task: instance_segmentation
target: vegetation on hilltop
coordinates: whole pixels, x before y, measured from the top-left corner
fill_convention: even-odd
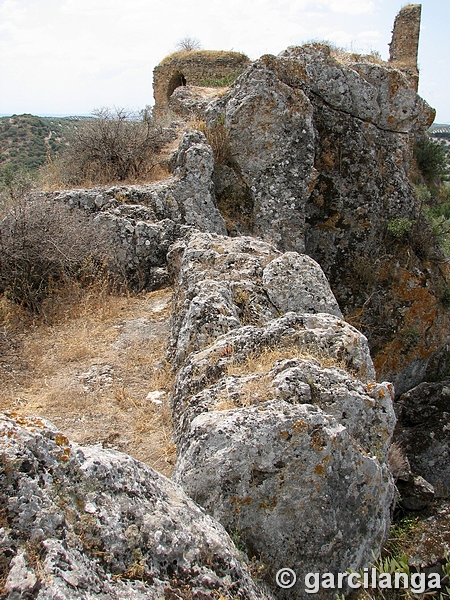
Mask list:
[[[432,230],[433,237],[437,239],[446,255],[450,257],[450,194],[449,169],[450,155],[448,150],[442,145],[440,141],[429,135],[424,135],[415,146],[415,156],[421,177],[416,180],[416,190],[425,217]],[[414,226],[411,230],[414,238],[421,237]]]
[[[48,156],[54,156],[64,150],[72,133],[87,118],[79,117],[40,117],[29,114],[0,117],[0,167],[10,165],[16,170],[24,170],[33,171],[45,164]]]

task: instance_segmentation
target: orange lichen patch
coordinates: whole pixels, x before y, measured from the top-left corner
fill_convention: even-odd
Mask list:
[[[67,437],[60,433],[57,433],[55,437],[55,443],[59,446],[67,446],[69,445],[69,441]]]
[[[294,433],[301,432],[299,431],[304,431],[308,429],[308,425],[305,421],[301,420],[299,420],[294,423],[292,428]]]
[[[392,291],[394,298],[398,299],[404,308],[402,316],[403,325],[394,338],[375,356],[374,363],[378,378],[383,378],[385,373],[400,372],[413,360],[426,360],[441,347],[443,337],[441,332],[450,330],[450,314],[442,308],[437,297],[432,294],[424,276],[414,274],[410,271],[401,267],[396,269],[395,277],[393,280],[391,270]],[[389,279],[389,267],[385,267],[385,273],[381,273],[381,279]],[[414,335],[413,343],[405,344],[405,339],[412,338],[412,331]]]
[[[232,502],[240,507],[241,506],[247,505],[247,506],[252,502],[252,498],[249,496],[248,496],[244,498],[235,497],[231,497],[231,500]]]
[[[264,500],[264,501],[259,503],[259,507],[261,510],[265,510],[272,511],[276,508],[277,504],[277,500],[276,496],[273,496],[272,498]]]
[[[323,475],[323,474],[325,471],[325,469],[323,465],[316,465],[315,469],[314,467],[314,472],[319,475]]]
[[[316,451],[320,451],[324,449],[326,445],[326,441],[320,430],[316,430],[312,432],[310,440],[311,445]]]
[[[338,231],[338,230],[335,225],[340,218],[342,216],[338,213],[331,217],[326,221],[322,223],[318,223],[317,226],[318,229],[323,230]]]

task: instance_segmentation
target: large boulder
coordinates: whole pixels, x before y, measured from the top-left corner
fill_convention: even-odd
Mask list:
[[[82,447],[70,443],[65,436],[47,422],[36,418],[24,418],[12,414],[0,416],[1,457],[0,466],[0,499],[2,508],[0,534],[0,568],[5,577],[2,597],[8,600],[23,598],[80,600],[86,598],[125,600],[153,600],[187,597],[198,600],[214,600],[220,596],[252,600],[271,599],[270,594],[254,583],[241,556],[221,526],[206,514],[175,484],[149,467],[121,453],[96,447]]]
[[[298,581],[295,587],[287,591],[277,590],[277,598],[309,597],[304,591],[305,575],[310,572],[345,572],[350,568],[355,570],[371,563],[374,550],[382,545],[389,530],[393,488],[389,470],[376,456],[361,447],[344,426],[320,408],[305,403],[294,405],[289,401],[279,400],[239,409],[203,413],[194,419],[189,432],[189,447],[180,454],[174,477],[194,499],[229,530],[237,533],[249,552],[263,563],[268,580],[274,582],[276,573],[280,568],[290,568],[297,574]]]
[[[375,383],[375,373],[365,336],[343,320],[339,307],[320,266],[311,258],[294,252],[281,254],[271,245],[248,237],[226,238],[192,231],[172,247],[168,260],[175,285],[172,324],[171,353],[179,369],[171,402],[178,456],[173,478],[244,545],[279,598],[307,597],[301,582],[309,571],[343,572],[364,567],[380,549],[389,529],[394,486],[387,463],[387,453],[395,422],[392,385]],[[285,591],[275,585],[276,572],[283,567],[293,569],[299,578],[296,588]]]
[[[180,365],[189,353],[207,346],[218,336],[243,325],[264,324],[276,317],[291,311],[310,314],[326,312],[343,318],[340,309],[320,266],[309,257],[293,252],[282,255],[270,244],[245,236],[230,238],[192,231],[171,247],[168,257],[168,261],[172,277],[176,283],[173,317],[171,347],[176,366]]]
[[[288,49],[277,56],[264,56],[248,67],[224,96],[211,104],[207,111],[207,123],[212,130],[223,126],[228,141],[231,160],[215,169],[214,178],[218,204],[225,212],[235,205],[229,232],[246,231],[274,244],[280,250],[305,252],[321,265],[345,316],[368,336],[379,380],[393,380],[398,395],[422,381],[430,359],[445,343],[450,323],[449,314],[442,302],[443,275],[449,268],[439,263],[439,251],[423,216],[410,177],[414,169],[413,145],[432,123],[434,112],[417,94],[409,76],[397,63],[386,63],[373,56],[361,56],[333,50],[325,44],[314,43]],[[412,235],[395,237],[388,232],[398,218],[411,227]]]

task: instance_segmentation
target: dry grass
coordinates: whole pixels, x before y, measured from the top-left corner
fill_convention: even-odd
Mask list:
[[[184,60],[188,59],[197,60],[201,59],[204,62],[214,62],[219,59],[228,58],[232,58],[239,62],[245,63],[249,61],[248,56],[239,52],[229,51],[201,50],[180,50],[172,53],[163,58],[159,65],[165,64],[173,60]]]
[[[329,354],[310,346],[303,345],[303,346],[290,345],[288,346],[281,346],[264,348],[261,352],[253,353],[246,357],[245,361],[240,361],[232,360],[228,367],[228,375],[245,375],[251,373],[259,374],[264,373],[268,373],[273,367],[276,361],[295,358],[305,360],[314,360],[319,362],[321,368],[329,368],[334,367],[346,370],[345,361],[337,359]]]
[[[62,157],[48,158],[46,163],[39,171],[39,189],[50,192],[68,189],[73,189],[74,185],[73,181],[67,176],[68,170],[67,162]],[[170,153],[165,147],[157,156],[157,162],[147,169],[142,169],[138,175],[120,180],[113,176],[108,177],[103,181],[103,185],[111,186],[118,185],[130,185],[151,183],[167,179],[170,175],[167,166],[167,160]],[[77,187],[86,189],[98,186],[99,182],[94,178],[88,175],[83,178],[78,179],[76,183]],[[173,144],[170,145],[173,150]]]
[[[342,64],[347,65],[357,62],[363,62],[375,64],[384,66],[389,68],[390,64],[383,60],[379,53],[377,51],[373,51],[368,54],[363,54],[356,52],[351,51],[341,48],[331,47],[331,56],[335,58],[339,62]]]
[[[388,453],[388,462],[393,476],[396,481],[399,477],[406,476],[411,473],[409,462],[403,449],[398,442],[391,443]]]
[[[49,303],[43,317],[33,322],[26,313],[2,300],[0,307],[0,342],[9,351],[0,362],[0,387],[3,391],[0,401],[0,410],[14,410],[23,415],[36,415],[49,419],[73,441],[83,444],[100,443],[104,446],[119,449],[147,463],[169,476],[174,462],[175,449],[171,441],[171,421],[167,398],[173,382],[172,372],[165,359],[171,291],[165,290],[133,296],[109,295],[106,290],[91,289],[80,292],[79,298],[60,298]],[[156,391],[154,401],[148,395]]]
[[[253,375],[243,383],[240,396],[228,394],[225,389],[217,399],[216,410],[224,410],[253,405],[273,399],[276,395],[274,390],[271,386],[272,379],[270,372],[277,361],[294,358],[318,362],[321,368],[339,368],[347,371],[344,360],[339,360],[312,347],[290,345],[286,347],[279,347],[265,348],[261,353],[252,353],[243,361],[237,361],[232,358],[227,369],[227,376],[242,376]],[[232,350],[229,355],[232,356]]]

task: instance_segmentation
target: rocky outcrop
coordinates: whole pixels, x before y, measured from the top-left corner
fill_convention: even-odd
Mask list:
[[[62,202],[74,209],[79,209],[91,214],[94,221],[102,231],[106,230],[113,251],[109,267],[131,287],[138,290],[158,289],[171,283],[167,267],[166,256],[170,246],[177,240],[183,237],[191,226],[201,231],[210,231],[221,234],[226,234],[225,223],[216,206],[211,179],[214,163],[212,151],[203,134],[196,131],[188,131],[183,134],[178,149],[171,157],[172,177],[163,181],[145,185],[116,186],[107,188],[79,189],[60,192],[31,194],[31,200]]]
[[[223,97],[210,105],[207,112],[208,124],[211,129],[223,127],[228,141],[231,160],[215,168],[214,179],[222,214],[233,207],[233,223],[228,229],[233,235],[243,231],[275,244],[279,250],[305,252],[320,264],[329,280],[344,315],[368,336],[379,379],[392,379],[399,394],[419,383],[424,376],[429,359],[443,346],[450,323],[448,311],[441,301],[443,278],[448,271],[426,225],[409,178],[414,162],[412,149],[415,139],[428,128],[435,113],[417,94],[408,74],[397,62],[385,63],[375,57],[365,57],[331,50],[326,44],[309,44],[298,48],[289,48],[278,56],[264,56],[250,66]],[[402,218],[411,228],[411,236],[391,235],[392,225]]]
[[[395,436],[409,460],[413,473],[423,478],[433,485],[437,497],[450,498],[450,378],[446,377],[441,382],[433,383],[423,383],[402,395],[396,405],[398,420]]]
[[[41,600],[56,598],[78,599],[87,598],[145,600],[165,598],[190,598],[198,600],[213,600],[220,596],[251,600],[271,599],[270,594],[254,583],[246,565],[223,528],[192,502],[178,486],[145,465],[121,453],[96,447],[81,447],[71,443],[49,423],[35,418],[22,418],[17,415],[1,415],[0,420],[1,452],[0,482],[1,486],[0,568],[7,575],[1,597],[10,600],[32,597]]]
[[[385,539],[389,527],[394,488],[386,459],[395,420],[392,406],[393,386],[373,382],[374,373],[366,339],[343,320],[335,299],[317,262],[294,252],[280,254],[272,245],[247,237],[230,238],[193,232],[172,247],[168,259],[176,283],[172,323],[171,354],[180,368],[171,402],[179,454],[174,477],[192,497],[241,541],[260,568],[278,598],[303,598],[302,582],[307,571],[343,572],[349,568],[358,569],[369,563]],[[288,592],[275,586],[275,573],[284,566],[295,570],[300,582]]]
[[[216,88],[196,86],[192,85],[184,85],[176,88],[170,97],[168,104],[170,110],[183,117],[189,119],[197,118],[203,120],[205,119],[206,110],[210,102],[220,97],[220,89]]]

